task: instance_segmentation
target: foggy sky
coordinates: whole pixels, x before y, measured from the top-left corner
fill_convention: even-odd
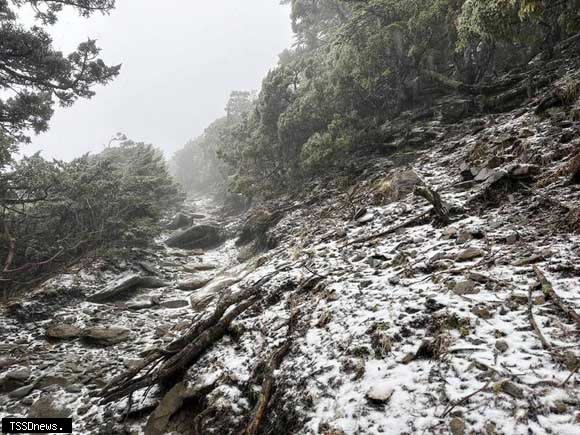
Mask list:
[[[119,0],[117,7],[109,16],[100,16],[84,19],[68,11],[51,30],[57,48],[67,52],[89,37],[97,40],[106,64],[123,64],[120,76],[108,86],[96,88],[97,95],[90,100],[79,100],[72,108],[58,108],[50,123],[49,131],[33,138],[33,144],[22,146],[21,152],[28,155],[40,149],[45,158],[71,159],[90,151],[98,152],[116,132],[122,132],[134,140],[152,143],[163,149],[168,157],[188,141],[201,133],[210,122],[224,114],[224,108],[230,91],[259,89],[262,78],[277,61],[277,54],[291,45],[292,41],[288,9],[275,0],[221,0],[201,1],[179,0]]]

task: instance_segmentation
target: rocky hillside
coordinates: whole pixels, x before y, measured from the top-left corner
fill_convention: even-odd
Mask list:
[[[116,264],[88,262],[43,284],[24,300],[5,302],[0,320],[0,416],[72,416],[76,433],[89,434],[422,434],[576,434],[580,431],[579,353],[580,301],[580,136],[579,71],[574,60],[556,64],[559,79],[505,114],[461,115],[461,121],[447,124],[439,117],[408,114],[390,131],[398,151],[388,156],[359,156],[351,173],[311,182],[302,194],[278,198],[237,217],[199,197],[169,224],[167,233],[152,249],[134,251],[134,261]],[[458,107],[457,100],[447,101],[439,110]]]

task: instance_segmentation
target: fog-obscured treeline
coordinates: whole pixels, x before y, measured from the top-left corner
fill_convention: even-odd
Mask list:
[[[389,139],[390,121],[409,108],[430,107],[434,100],[457,89],[478,93],[478,84],[496,82],[504,71],[526,63],[536,56],[550,56],[557,43],[578,30],[580,23],[580,0],[285,0],[291,7],[291,18],[296,40],[295,46],[281,53],[278,65],[268,73],[256,98],[240,92],[234,93],[228,105],[230,115],[213,122],[202,136],[190,142],[176,154],[172,164],[178,180],[189,190],[229,190],[251,196],[283,190],[300,183],[304,178],[337,165],[343,165],[353,151],[380,149]],[[241,101],[241,110],[230,110]]]

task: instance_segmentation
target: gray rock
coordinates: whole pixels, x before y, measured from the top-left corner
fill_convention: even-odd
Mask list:
[[[57,323],[49,326],[46,331],[46,337],[49,339],[62,340],[78,338],[81,334],[81,331],[79,327],[73,325],[61,323]]]
[[[460,252],[456,257],[456,261],[462,262],[463,261],[469,261],[479,257],[481,257],[485,255],[485,251],[481,249],[473,247],[470,247]]]
[[[499,386],[501,391],[517,399],[523,399],[524,397],[524,392],[522,388],[513,382],[509,380],[505,380],[505,381],[500,382]]]
[[[504,340],[497,340],[495,344],[495,348],[501,353],[505,353],[508,349],[509,348],[508,343]]]
[[[53,399],[45,396],[40,398],[34,402],[29,410],[28,415],[29,418],[69,418],[71,414],[70,410],[62,406],[54,404]]]
[[[23,369],[14,370],[7,373],[6,372],[5,378],[7,379],[24,382],[29,379],[31,375],[31,371],[30,370],[26,368],[21,368]]]
[[[493,316],[492,312],[484,305],[475,305],[477,306],[473,307],[472,312],[474,314],[480,318],[485,319],[487,320],[492,318]]]
[[[468,275],[468,279],[469,279],[476,282],[484,284],[490,281],[489,277],[481,273],[477,272],[470,272]]]
[[[173,235],[166,240],[165,244],[170,247],[185,249],[204,249],[216,247],[223,243],[225,239],[223,232],[218,227],[207,225],[200,225],[188,228]]]
[[[175,230],[175,229],[179,229],[190,226],[192,223],[192,218],[184,213],[180,212],[181,213],[178,213],[173,217],[172,222],[168,225],[168,229]]]
[[[10,392],[9,397],[17,400],[22,399],[27,396],[36,388],[37,384],[38,383],[34,383],[19,388]]]
[[[105,346],[111,346],[127,340],[130,338],[130,330],[120,327],[94,327],[86,329],[82,331],[82,337],[87,343]]]
[[[470,280],[466,280],[464,281],[460,281],[456,283],[453,289],[453,290],[456,294],[463,295],[476,294],[480,292],[480,290],[476,288],[475,282]]]
[[[450,422],[449,428],[452,435],[465,435],[466,431],[466,425],[462,418],[456,417],[454,417]]]

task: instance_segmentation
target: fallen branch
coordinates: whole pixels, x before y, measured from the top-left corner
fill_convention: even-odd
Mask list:
[[[361,238],[359,238],[347,243],[347,244],[343,246],[350,246],[354,244],[363,243],[374,240],[379,238],[384,237],[393,233],[400,229],[408,227],[412,225],[416,224],[429,215],[431,211],[428,210],[410,219],[392,227],[384,231],[377,234]]]
[[[277,370],[286,354],[289,352],[292,343],[290,337],[271,357],[266,369],[266,373],[262,384],[261,391],[252,419],[248,425],[242,433],[242,435],[254,435],[258,434],[259,429],[266,414],[267,409],[275,384],[274,372]]]
[[[274,390],[275,382],[274,372],[278,369],[282,361],[290,350],[292,343],[292,337],[295,327],[298,314],[296,310],[291,316],[288,325],[287,339],[281,347],[273,353],[266,367],[259,398],[255,408],[254,414],[250,422],[241,433],[241,435],[257,435],[264,419],[270,399]]]
[[[450,405],[448,405],[444,412],[439,418],[444,418],[452,412],[456,407],[464,404],[468,402],[471,398],[480,393],[486,390],[489,386],[491,382],[492,381],[488,381],[484,386],[479,389],[460,399],[452,402]]]
[[[567,305],[558,295],[555,291],[552,284],[546,277],[542,271],[535,264],[533,267],[542,287],[542,290],[545,296],[550,298],[551,301],[563,312],[571,319],[580,325],[580,315],[572,308]]]

